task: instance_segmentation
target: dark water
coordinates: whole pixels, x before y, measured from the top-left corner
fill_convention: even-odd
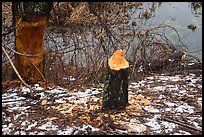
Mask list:
[[[186,51],[190,54],[197,57],[201,60],[202,60],[202,7],[199,8],[197,12],[199,14],[196,14],[194,10],[190,7],[191,3],[189,2],[155,2],[156,7],[154,12],[153,13],[154,16],[150,18],[146,21],[145,26],[149,26],[149,25],[153,26],[157,26],[162,23],[173,27],[177,30],[180,36],[182,43],[187,47]],[[145,2],[141,11],[152,6],[150,5],[154,2]],[[189,30],[187,26],[191,24],[195,24],[197,28],[193,31],[190,28]],[[138,14],[141,10],[136,9],[136,12],[132,16],[137,18]],[[58,37],[57,40],[58,41],[62,42],[63,40],[62,39]],[[69,28],[65,29],[64,27],[63,30],[65,30],[69,31]],[[56,35],[56,32],[52,34]],[[171,34],[166,34],[170,35],[171,38]],[[90,38],[91,40],[91,36],[90,34]]]
[[[189,50],[187,52],[196,56],[200,59],[202,59],[202,7],[198,9],[196,13],[195,12],[190,6],[190,2],[162,2],[161,5],[157,6],[155,10],[155,17],[151,18],[150,18],[148,22],[151,23],[160,24],[158,23],[164,22],[164,23],[172,26],[179,32],[182,42],[186,45]],[[190,24],[194,24],[198,27],[193,31],[191,30],[186,27]]]

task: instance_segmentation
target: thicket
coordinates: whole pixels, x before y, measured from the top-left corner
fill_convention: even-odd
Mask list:
[[[126,51],[126,57],[130,64],[130,79],[135,79],[139,73],[148,73],[153,71],[148,69],[148,64],[153,60],[164,61],[168,56],[176,51],[183,51],[187,52],[188,49],[182,41],[177,30],[173,27],[162,23],[156,26],[154,24],[148,23],[148,19],[154,16],[155,10],[162,3],[156,2],[151,3],[131,2],[53,2],[53,8],[46,30],[45,37],[45,46],[46,50],[45,55],[45,67],[46,71],[45,78],[49,81],[64,86],[73,86],[81,84],[98,84],[103,82],[104,76],[106,69],[108,59],[116,49],[122,49]],[[12,59],[15,59],[13,50],[15,49],[14,29],[12,23],[11,2],[2,2],[2,9],[2,46],[6,47],[7,51]],[[5,55],[2,52],[2,81],[11,80],[12,78],[12,69]],[[187,54],[187,58],[170,69],[167,67],[168,71],[172,71],[184,69],[185,64],[186,64],[193,60],[197,62],[201,62],[200,60]],[[168,34],[172,34],[174,38],[169,38]],[[161,71],[167,70],[165,66]],[[182,66],[184,67],[178,67],[178,65]]]

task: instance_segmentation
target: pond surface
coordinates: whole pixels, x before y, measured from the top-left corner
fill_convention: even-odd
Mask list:
[[[146,20],[145,26],[149,26],[149,25],[153,26],[157,26],[162,23],[174,27],[178,32],[180,36],[181,40],[181,42],[189,49],[184,49],[188,52],[187,53],[197,57],[201,60],[202,60],[202,6],[195,11],[191,6],[191,2],[155,2],[156,8],[155,6],[155,10],[153,14],[154,16]],[[152,6],[152,2],[145,2],[141,11]],[[132,14],[132,18],[137,18],[140,11],[139,12],[136,8],[137,11]],[[187,27],[192,24],[197,26],[196,27],[195,31],[190,29]],[[69,31],[69,28],[62,28],[62,30],[67,31],[65,30]],[[58,38],[56,38],[60,41],[64,41],[62,39]],[[57,33],[52,33],[55,34]]]
[[[189,6],[191,5],[190,2],[161,2],[161,4],[155,8],[155,17],[149,19],[148,22],[151,23],[160,24],[161,22],[165,22],[164,23],[172,26],[179,32],[182,42],[187,46],[189,50],[186,52],[188,52],[193,55],[198,57],[198,58],[202,60],[202,5],[200,8],[196,10],[196,12]],[[188,25],[191,25],[189,24],[194,24],[196,25],[196,29],[192,31],[191,29],[188,29]],[[150,4],[152,3],[148,3],[146,4]]]

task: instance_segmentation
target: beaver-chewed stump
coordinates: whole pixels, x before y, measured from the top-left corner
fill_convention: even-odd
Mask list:
[[[128,72],[129,64],[125,58],[125,52],[122,50],[116,50],[109,60],[108,63],[108,67],[107,72],[105,76],[104,90],[103,95],[102,111],[111,110],[116,110],[125,108],[128,103],[128,78],[129,74]]]

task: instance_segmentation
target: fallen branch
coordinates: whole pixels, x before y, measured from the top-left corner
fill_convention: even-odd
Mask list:
[[[178,124],[179,125],[184,126],[184,127],[192,129],[197,131],[202,132],[202,129],[199,129],[193,126],[185,124],[185,123],[171,119],[167,118],[168,117],[163,117],[163,120],[167,121]]]
[[[2,45],[2,49],[9,61],[16,74],[23,84],[31,90],[34,90],[32,91],[36,92],[38,91],[34,89],[25,82],[21,77],[19,73],[13,63],[11,59],[7,53],[4,47]]]

